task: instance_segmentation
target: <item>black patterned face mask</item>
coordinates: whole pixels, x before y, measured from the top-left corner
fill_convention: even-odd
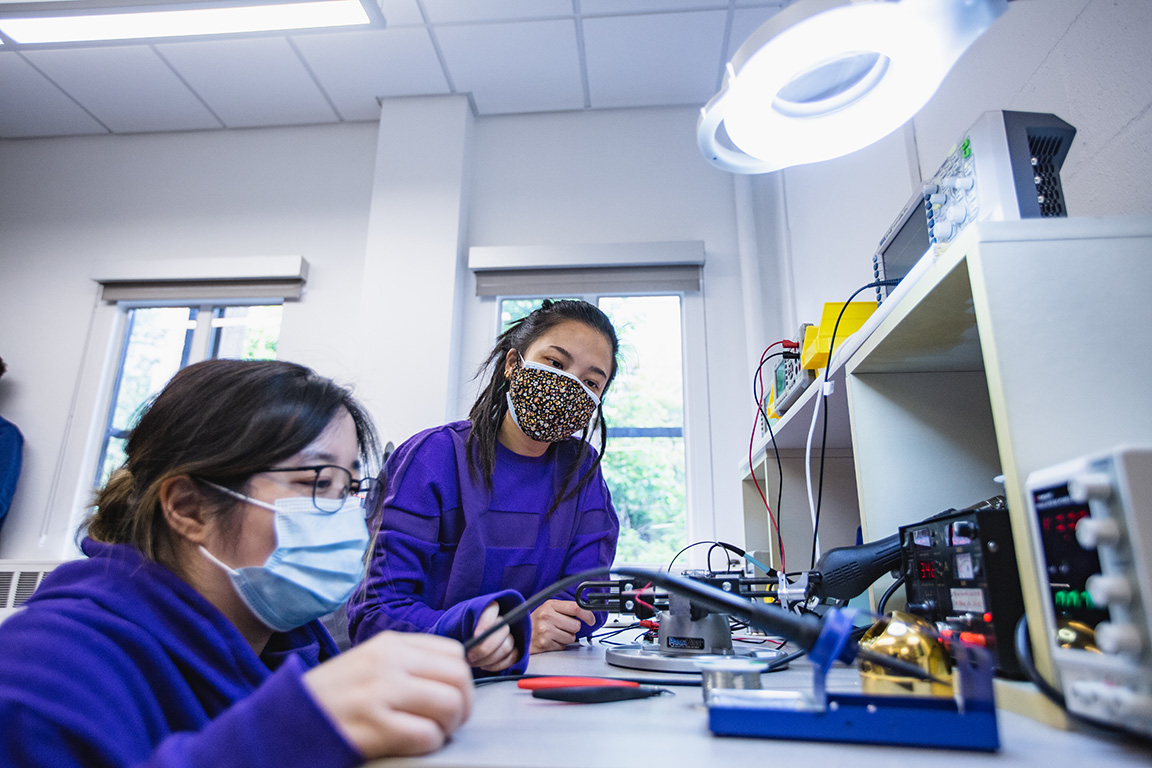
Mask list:
[[[584,430],[599,406],[600,400],[584,383],[571,374],[539,363],[518,361],[509,378],[509,387],[506,397],[513,422],[531,439],[542,442],[558,442]]]

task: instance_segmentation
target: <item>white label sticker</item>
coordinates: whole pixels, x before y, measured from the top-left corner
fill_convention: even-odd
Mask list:
[[[950,590],[953,609],[959,611],[965,611],[977,613],[984,613],[986,610],[982,591],[979,589],[965,588],[953,588]]]

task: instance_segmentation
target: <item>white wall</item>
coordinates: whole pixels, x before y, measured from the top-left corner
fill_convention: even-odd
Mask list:
[[[313,266],[303,300],[285,307],[280,353],[349,383],[355,379],[355,353],[363,339],[345,297],[358,297],[365,246],[377,128],[375,123],[305,128],[0,142],[0,354],[11,368],[0,384],[0,411],[25,434],[24,468],[12,509],[0,535],[0,557],[56,559],[66,550],[74,503],[83,503],[85,493],[79,476],[87,430],[98,417],[94,400],[111,332],[108,307],[97,307],[97,286],[89,279],[95,264],[105,260],[302,254]]]
[[[707,388],[706,407],[712,435],[691,434],[692,440],[706,440],[704,460],[689,463],[690,497],[695,518],[694,537],[741,539],[738,466],[746,411],[740,404],[749,397],[744,372],[745,347],[732,178],[704,162],[693,139],[697,110],[682,108],[550,114],[479,119],[476,133],[469,235],[471,245],[492,246],[700,240],[705,244],[703,320],[687,330],[702,335],[703,357],[688,359],[689,387]],[[492,346],[496,328],[496,301],[476,298],[472,286],[464,320],[459,409],[464,416],[476,395],[477,382],[470,379]],[[689,426],[701,414],[687,414]]]
[[[456,246],[438,244],[434,263],[414,254],[399,276],[406,286],[454,273],[457,283],[438,309],[454,317],[430,342],[449,383],[441,403],[421,402],[405,417],[430,425],[465,412],[476,390],[468,378],[492,341],[495,305],[473,297],[471,276],[459,266],[467,246],[691,239],[706,242],[704,320],[690,331],[704,336],[707,358],[688,362],[708,390],[711,496],[701,507],[722,539],[740,541],[741,519],[737,469],[754,413],[749,394],[750,351],[793,331],[794,321],[813,319],[823,301],[837,301],[869,280],[872,248],[922,176],[933,172],[950,146],[983,110],[1003,108],[1054,112],[1080,129],[1062,174],[1071,214],[1148,213],[1152,208],[1152,94],[1152,4],[1143,0],[1018,0],[960,62],[937,96],[906,129],[853,156],[741,182],[705,164],[694,145],[695,109],[658,109],[478,118],[452,195],[442,196],[441,221],[454,222]],[[305,298],[286,307],[281,353],[372,393],[363,362],[372,355],[403,372],[419,376],[420,359],[395,359],[372,341],[398,332],[419,333],[418,318],[396,318],[381,306],[379,323],[360,324],[371,293],[360,289],[361,280],[381,278],[366,260],[377,192],[390,175],[375,162],[381,127],[370,123],[285,129],[10,141],[0,142],[0,350],[12,369],[0,384],[0,411],[25,431],[27,461],[12,514],[0,535],[0,557],[53,558],[64,550],[70,511],[83,500],[77,467],[85,459],[79,446],[98,413],[94,400],[113,327],[88,275],[93,262],[106,259],[301,254],[313,264]],[[749,296],[760,296],[763,306],[745,312],[739,250],[750,236],[761,260]],[[375,409],[388,437],[390,409]],[[468,147],[469,137],[459,133],[450,143]]]
[[[1017,0],[959,61],[933,99],[906,126],[875,145],[845,157],[753,178],[753,197],[762,262],[761,294],[777,302],[786,337],[795,332],[795,322],[818,322],[822,303],[844,301],[853,291],[872,280],[871,258],[876,244],[921,181],[936,171],[954,144],[984,111],[998,109],[1055,113],[1078,129],[1060,176],[1071,216],[1152,213],[1152,148],[1152,59],[1147,50],[1152,37],[1152,3],[1145,0]],[[787,275],[793,276],[795,316],[788,315]]]
[[[0,407],[27,435],[26,465],[12,513],[0,538],[0,557],[53,558],[67,552],[71,521],[87,501],[83,465],[88,433],[104,416],[96,397],[115,346],[114,308],[98,301],[91,266],[105,260],[300,253],[313,265],[304,298],[286,306],[280,354],[354,385],[374,413],[385,438],[400,441],[412,432],[466,412],[476,389],[467,379],[492,342],[495,303],[478,299],[461,260],[469,245],[704,240],[706,247],[704,316],[689,329],[707,350],[707,359],[688,361],[695,381],[708,388],[706,415],[716,436],[743,432],[744,378],[726,372],[743,368],[744,346],[731,177],[707,165],[694,148],[694,109],[627,110],[477,120],[475,130],[460,97],[386,101],[380,124],[222,132],[0,142],[0,219],[5,277],[0,287],[0,352],[11,365]],[[698,498],[700,535],[739,539],[739,515],[723,516],[713,532],[713,510],[737,509],[739,440],[704,437],[705,496]],[[423,386],[430,373],[443,387]]]
[[[758,210],[765,229],[780,229],[790,233],[785,243],[761,241],[766,255],[790,257],[795,277],[795,298],[799,322],[816,322],[823,301],[842,301],[854,290],[872,279],[870,260],[876,244],[923,177],[933,175],[953,145],[985,110],[1003,109],[1054,113],[1078,128],[1061,176],[1071,216],[1149,213],[1152,209],[1152,188],[1144,182],[1152,171],[1152,61],[1147,50],[1152,37],[1152,4],[1144,0],[1017,0],[960,60],[935,96],[908,126],[871,147],[843,158],[786,170],[755,181],[763,199],[771,198],[773,184],[784,187],[785,206],[762,200]]]

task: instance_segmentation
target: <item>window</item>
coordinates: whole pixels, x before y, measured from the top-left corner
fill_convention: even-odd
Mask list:
[[[588,295],[579,297],[599,306],[613,322],[621,345],[618,373],[604,401],[604,417],[608,428],[606,458],[601,466],[622,525],[616,558],[617,563],[664,565],[688,540],[685,466],[683,352],[680,295]],[[541,298],[502,298],[499,302],[501,329],[539,306]]]
[[[177,371],[191,363],[213,358],[275,359],[280,331],[282,304],[256,305],[210,305],[174,306],[122,306],[125,316],[123,339],[94,481],[97,488],[102,486],[114,470],[123,464],[128,435],[141,410]]]

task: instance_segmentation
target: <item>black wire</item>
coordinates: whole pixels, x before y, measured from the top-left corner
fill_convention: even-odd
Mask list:
[[[589,641],[596,640],[602,643],[612,644],[609,639],[628,631],[643,630],[647,631],[646,628],[642,627],[639,622],[635,622],[626,627],[613,629],[600,632],[594,633],[588,637]]]
[[[1032,653],[1026,614],[1021,616],[1016,625],[1014,633],[1014,647],[1017,658],[1028,679],[1040,690],[1043,695],[1063,710],[1068,716],[1077,721],[1111,733],[1135,737],[1146,743],[1152,743],[1152,736],[1127,730],[1107,722],[1101,721],[1068,709],[1065,696],[1045,679],[1036,667]]]
[[[830,339],[828,357],[824,370],[823,383],[820,394],[824,399],[823,428],[821,444],[819,477],[816,507],[813,524],[814,529],[813,533],[810,569],[816,567],[816,551],[822,499],[822,490],[825,462],[828,417],[827,390],[828,375],[835,349],[835,339],[842,316],[853,299],[860,293],[870,288],[897,285],[899,280],[878,280],[858,288],[844,303],[839,313]]]
[[[766,633],[780,636],[793,641],[803,650],[813,647],[824,630],[823,617],[812,614],[794,614],[775,606],[768,606],[690,579],[674,576],[667,573],[628,566],[618,567],[607,566],[587,570],[567,576],[549,585],[503,615],[491,626],[464,643],[465,652],[470,651],[496,632],[527,617],[531,611],[555,595],[588,580],[613,573],[637,579],[647,580],[672,592],[684,595],[705,611],[733,616]],[[856,647],[855,654],[879,666],[891,669],[912,678],[936,680],[914,664]]]
[[[715,544],[718,542],[705,540],[694,542],[686,546],[676,553],[670,561],[666,569],[669,572],[671,572],[673,564],[679,556],[688,550],[696,546],[707,544]]]
[[[1015,651],[1021,667],[1030,681],[1040,690],[1042,694],[1063,709],[1067,709],[1064,695],[1050,684],[1040,673],[1036,667],[1032,656],[1026,615],[1022,614],[1015,627],[1014,638]]]
[[[902,573],[897,580],[887,589],[877,604],[877,613],[882,615],[886,613],[885,609],[887,602],[898,588],[904,584],[906,580],[906,576]]]
[[[822,619],[791,614],[776,607],[766,606],[700,582],[662,572],[628,566],[618,567],[607,566],[591,569],[567,576],[549,585],[503,615],[490,627],[465,642],[465,650],[469,651],[498,631],[525,618],[534,609],[555,595],[583,582],[607,574],[615,573],[637,579],[643,579],[688,597],[701,608],[717,613],[733,615],[765,631],[795,640],[801,647],[809,647],[821,633]]]
[[[734,554],[743,559],[745,553],[744,550],[727,543],[715,540],[709,548],[706,558],[706,562],[707,570],[711,573],[719,573],[712,567],[711,560],[712,552],[717,548]],[[724,572],[729,572],[734,563],[738,565],[740,561],[735,561],[730,557],[726,557]]]
[[[770,506],[770,514],[773,509],[775,514],[778,541],[781,554],[781,560],[784,561],[784,546],[783,542],[781,512],[783,473],[781,459],[772,424],[763,404],[763,399],[756,396],[757,391],[757,381],[759,377],[759,389],[763,391],[763,366],[770,360],[776,357],[783,357],[787,350],[767,356],[760,364],[754,374],[752,387],[754,400],[756,401],[758,412],[763,417],[769,433],[778,468],[778,491],[775,507]],[[749,470],[755,474],[755,468],[750,466]]]

